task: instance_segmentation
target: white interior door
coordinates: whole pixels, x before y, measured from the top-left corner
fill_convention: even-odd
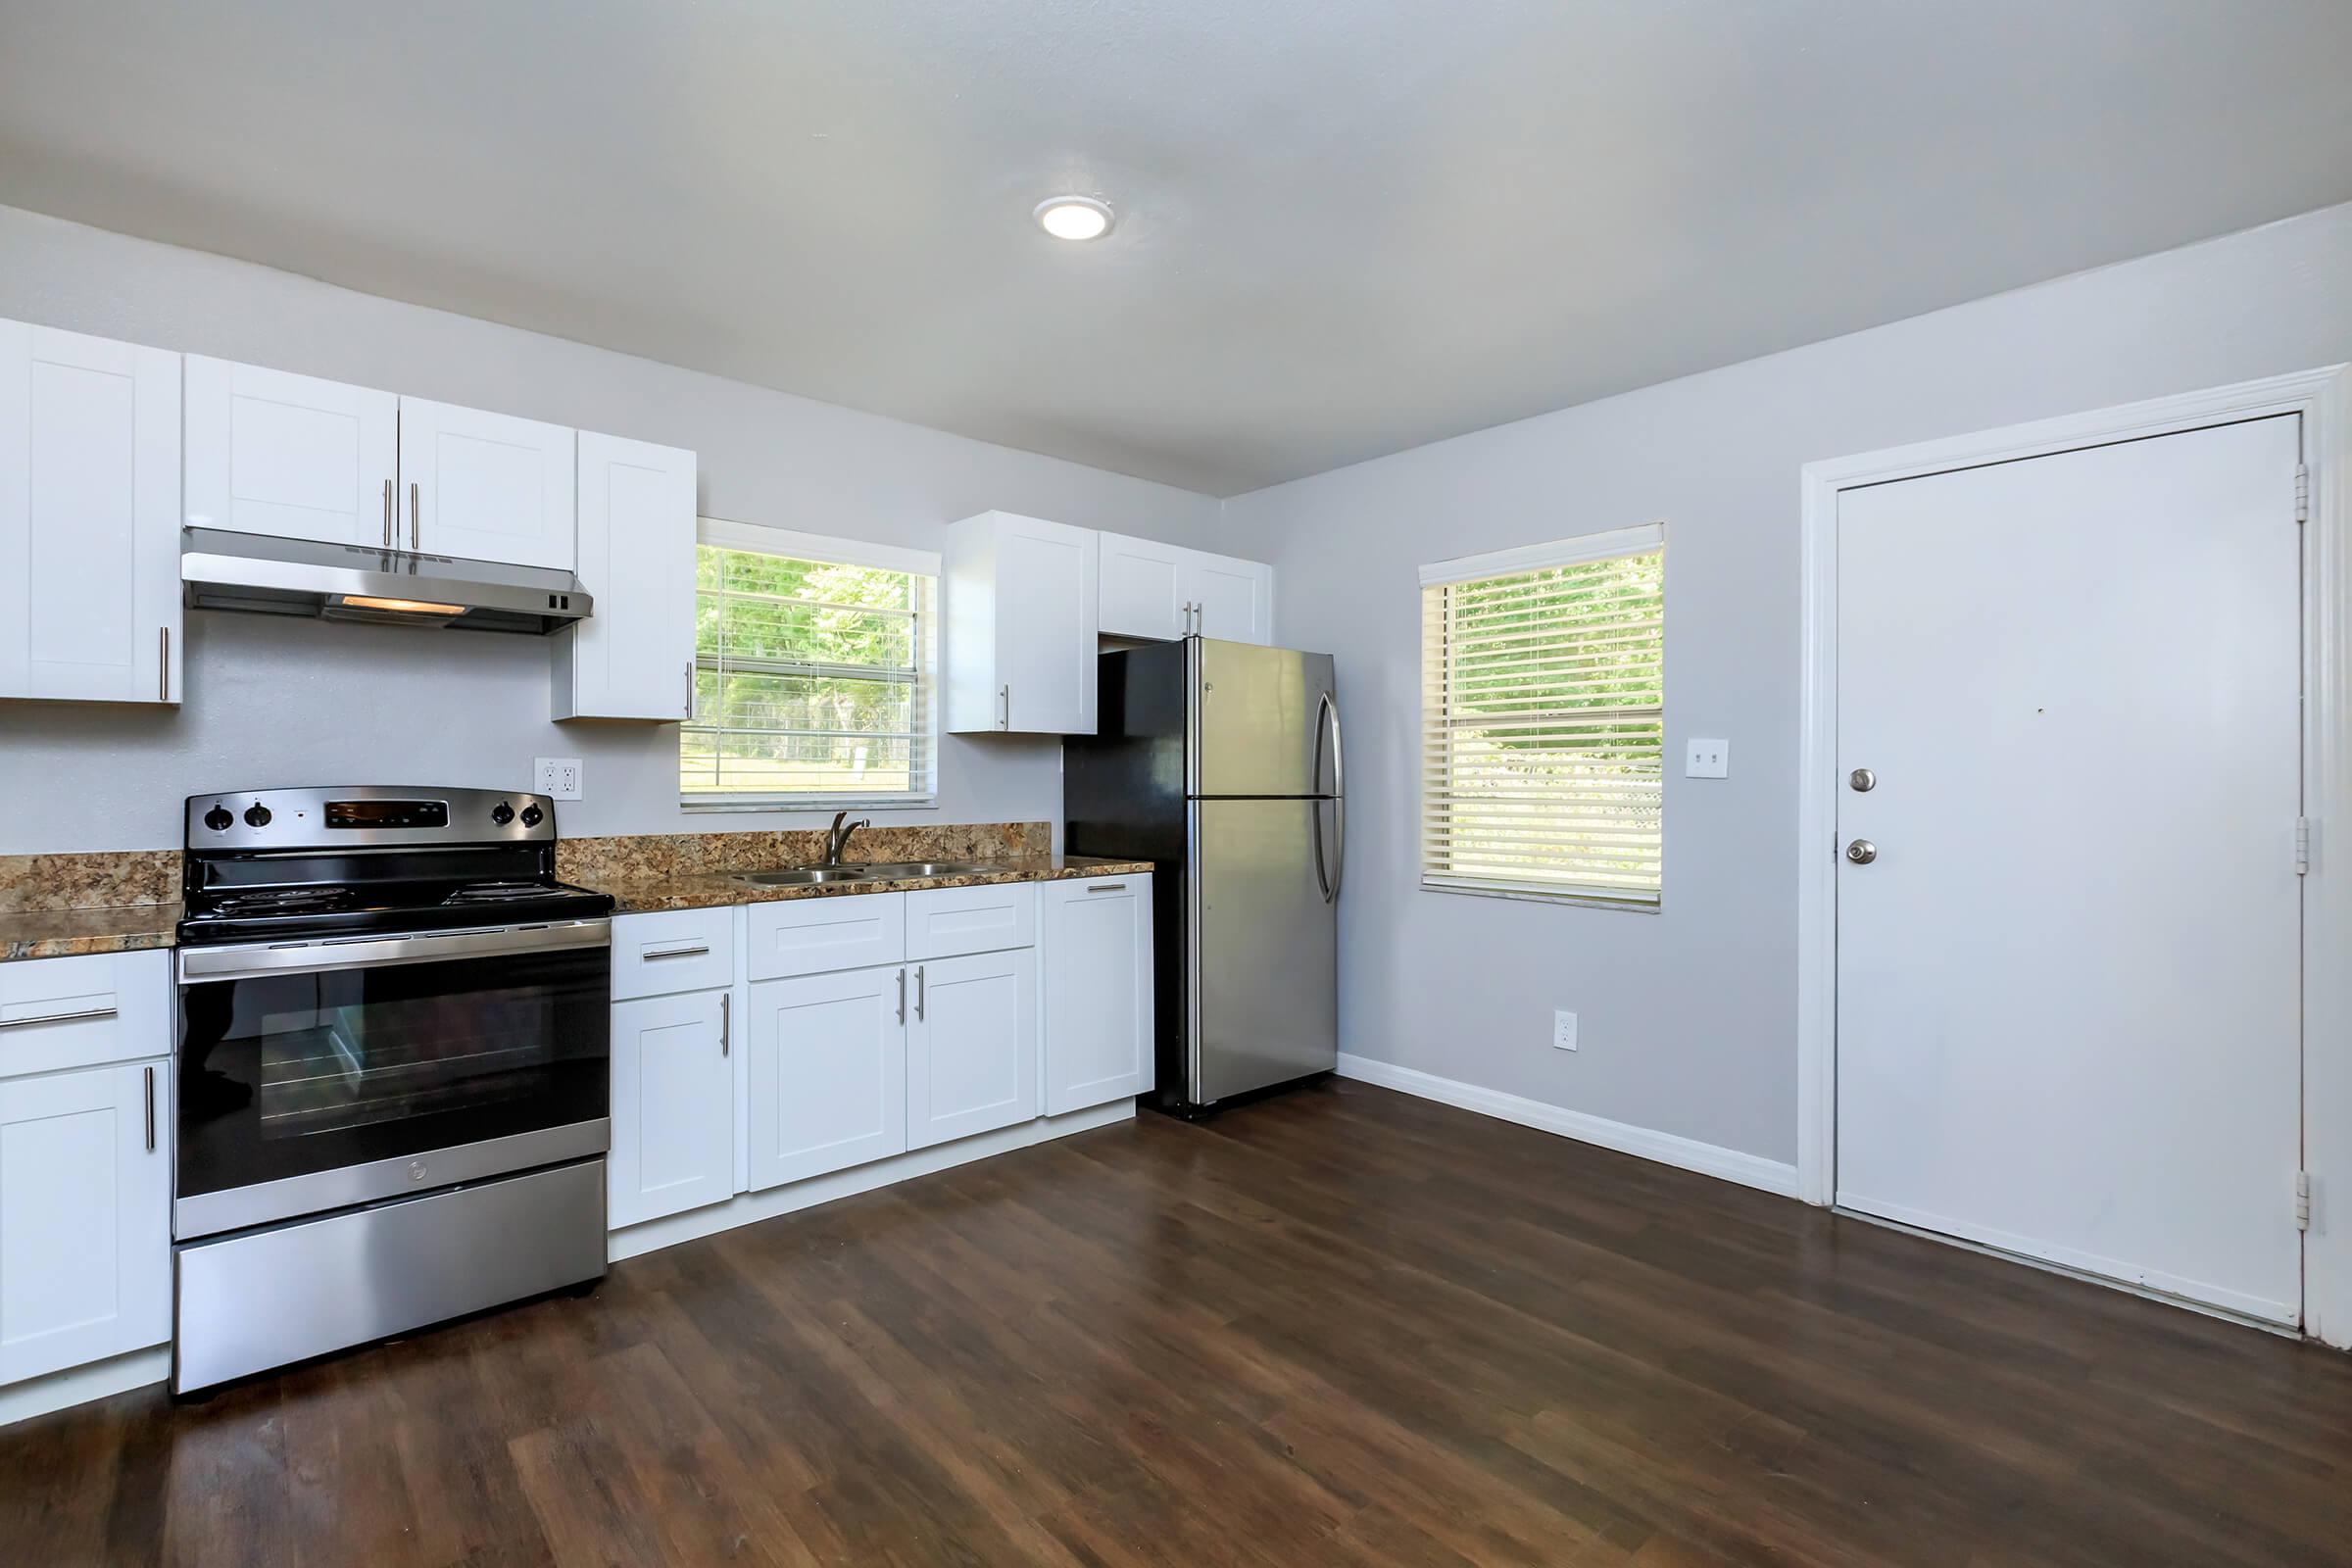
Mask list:
[[[1876,858],[1839,865],[1836,1195],[1840,1205],[2283,1324],[2300,1319],[2302,1252],[2291,1202],[2300,1140],[2300,894],[2293,843],[2300,803],[2301,537],[2291,505],[2300,420],[2284,416],[1847,491],[1838,516],[1839,840],[1875,845]]]

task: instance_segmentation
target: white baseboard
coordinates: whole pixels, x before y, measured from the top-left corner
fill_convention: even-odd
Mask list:
[[[608,1259],[615,1261],[879,1188],[905,1180],[1135,1117],[1135,1101],[1129,1097],[1099,1106],[1040,1119],[898,1155],[761,1192],[738,1195],[725,1202],[639,1223],[610,1235]]]
[[[1338,1074],[1457,1107],[1788,1198],[1797,1196],[1797,1172],[1792,1164],[1608,1119],[1371,1058],[1343,1053],[1338,1059]]]
[[[70,1368],[0,1388],[0,1427],[168,1380],[171,1370],[172,1351],[168,1345],[122,1354],[102,1361]]]

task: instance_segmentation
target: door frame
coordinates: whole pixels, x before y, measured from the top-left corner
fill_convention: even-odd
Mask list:
[[[1800,729],[1798,822],[1797,1182],[1801,1200],[1826,1207],[1835,1204],[1838,822],[1838,515],[1840,494],[1848,489],[2277,415],[2300,414],[2310,500],[2303,543],[2304,668],[2303,801],[2311,828],[2310,868],[2303,887],[2303,1168],[2310,1173],[2311,1218],[2304,1249],[2304,1333],[2352,1348],[2352,963],[2328,961],[2326,956],[2352,954],[2352,860],[2329,875],[2328,831],[2352,840],[2352,364],[2338,366],[1809,464],[1802,467]],[[2332,1213],[2331,1191],[2343,1194],[2341,1218]]]

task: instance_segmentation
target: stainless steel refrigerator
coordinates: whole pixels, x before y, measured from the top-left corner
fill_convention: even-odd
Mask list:
[[[1152,860],[1154,865],[1157,1103],[1183,1113],[1336,1067],[1336,913],[1345,860],[1344,769],[1341,721],[1331,656],[1194,637],[1177,642],[1101,655],[1098,733],[1064,738],[1065,847],[1071,853]]]

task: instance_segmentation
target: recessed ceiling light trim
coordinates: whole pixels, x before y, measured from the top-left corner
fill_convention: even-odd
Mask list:
[[[1034,212],[1035,219],[1048,234],[1058,239],[1080,241],[1101,238],[1111,230],[1114,220],[1112,210],[1103,202],[1085,196],[1064,195],[1050,198],[1038,205]]]

